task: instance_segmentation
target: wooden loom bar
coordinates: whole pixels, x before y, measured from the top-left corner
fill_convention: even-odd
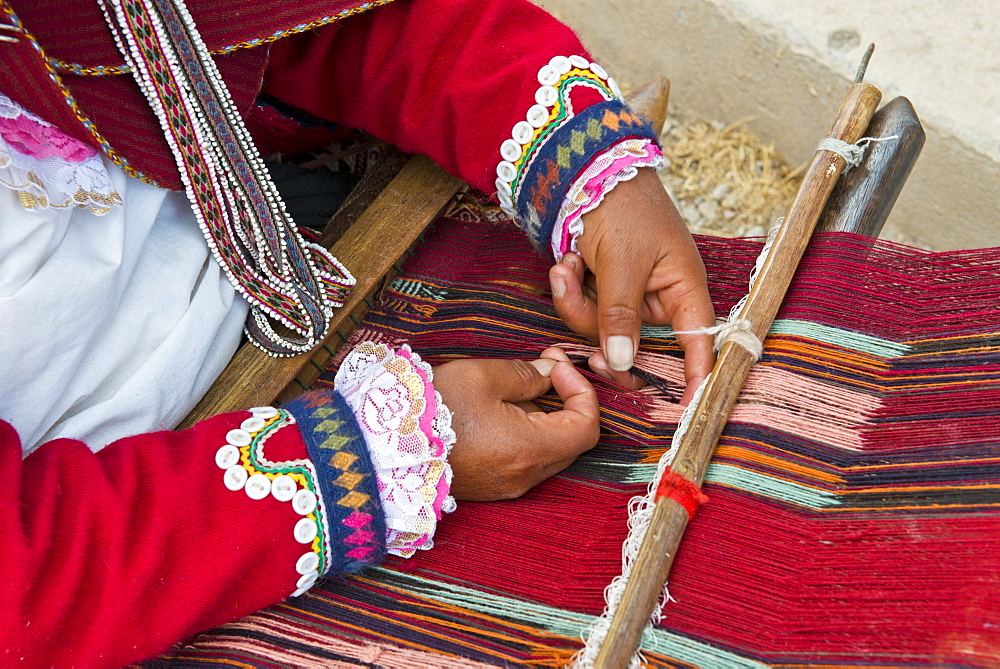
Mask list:
[[[925,133],[910,101],[904,97],[895,97],[876,112],[865,132],[866,136],[881,138],[896,136],[896,140],[873,143],[865,153],[862,163],[842,176],[833,190],[817,226],[817,232],[849,232],[874,238],[878,237],[919,155],[925,140]]]
[[[658,601],[689,518],[687,509],[673,499],[664,497],[658,499],[622,597],[594,665],[600,669],[615,669],[628,666]],[[763,340],[773,321],[826,202],[846,164],[843,157],[823,149],[816,153],[750,293],[741,317],[749,320],[757,337]],[[679,445],[672,466],[673,471],[700,487],[719,438],[755,358],[747,350],[731,342],[723,347],[685,436]],[[860,83],[851,87],[827,136],[853,144],[859,140],[869,124],[882,95],[874,86]]]

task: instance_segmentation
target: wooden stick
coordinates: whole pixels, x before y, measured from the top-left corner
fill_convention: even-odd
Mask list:
[[[870,144],[861,164],[847,173],[839,180],[830,197],[817,226],[817,231],[842,231],[866,235],[873,238],[878,236],[919,155],[925,140],[925,134],[914,109],[906,97],[897,97],[886,104],[874,115],[865,134],[872,137],[886,137],[897,136],[895,140]]]
[[[628,666],[658,600],[689,518],[687,510],[672,498],[659,498],[622,597],[595,663],[599,669],[619,668]],[[753,331],[762,341],[772,323],[826,201],[845,165],[843,158],[828,151],[817,151],[740,316],[751,322]],[[752,354],[736,344],[728,343],[723,348],[684,438],[678,446],[671,470],[697,485],[701,484],[716,444],[754,360]],[[828,135],[852,144],[858,140],[868,125],[881,97],[879,90],[869,84],[855,84],[849,91]]]

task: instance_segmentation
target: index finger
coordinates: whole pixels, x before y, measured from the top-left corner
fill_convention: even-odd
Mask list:
[[[685,405],[689,403],[698,387],[713,369],[715,363],[714,338],[709,334],[680,334],[675,337],[684,352],[684,365],[686,388],[679,403]],[[715,322],[714,309],[706,287],[697,286],[691,289],[680,298],[671,319],[672,328],[676,331],[691,331],[712,326]]]

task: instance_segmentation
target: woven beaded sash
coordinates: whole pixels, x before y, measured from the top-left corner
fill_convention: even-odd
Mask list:
[[[324,248],[307,242],[300,237],[231,99],[227,89],[182,0],[99,0],[118,46],[161,125],[173,153],[191,205],[214,255],[233,285],[252,305],[245,330],[254,344],[276,357],[308,351],[321,341],[334,307],[341,306],[355,278]],[[274,321],[293,331],[286,335],[275,331]]]

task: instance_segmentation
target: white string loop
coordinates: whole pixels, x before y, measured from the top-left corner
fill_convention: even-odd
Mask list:
[[[850,144],[837,138],[829,137],[822,139],[817,147],[816,151],[826,150],[836,154],[843,158],[846,163],[844,174],[853,167],[858,167],[863,159],[865,150],[870,143],[898,139],[900,135],[892,135],[892,136],[877,138],[873,137],[864,137],[855,144]]]

